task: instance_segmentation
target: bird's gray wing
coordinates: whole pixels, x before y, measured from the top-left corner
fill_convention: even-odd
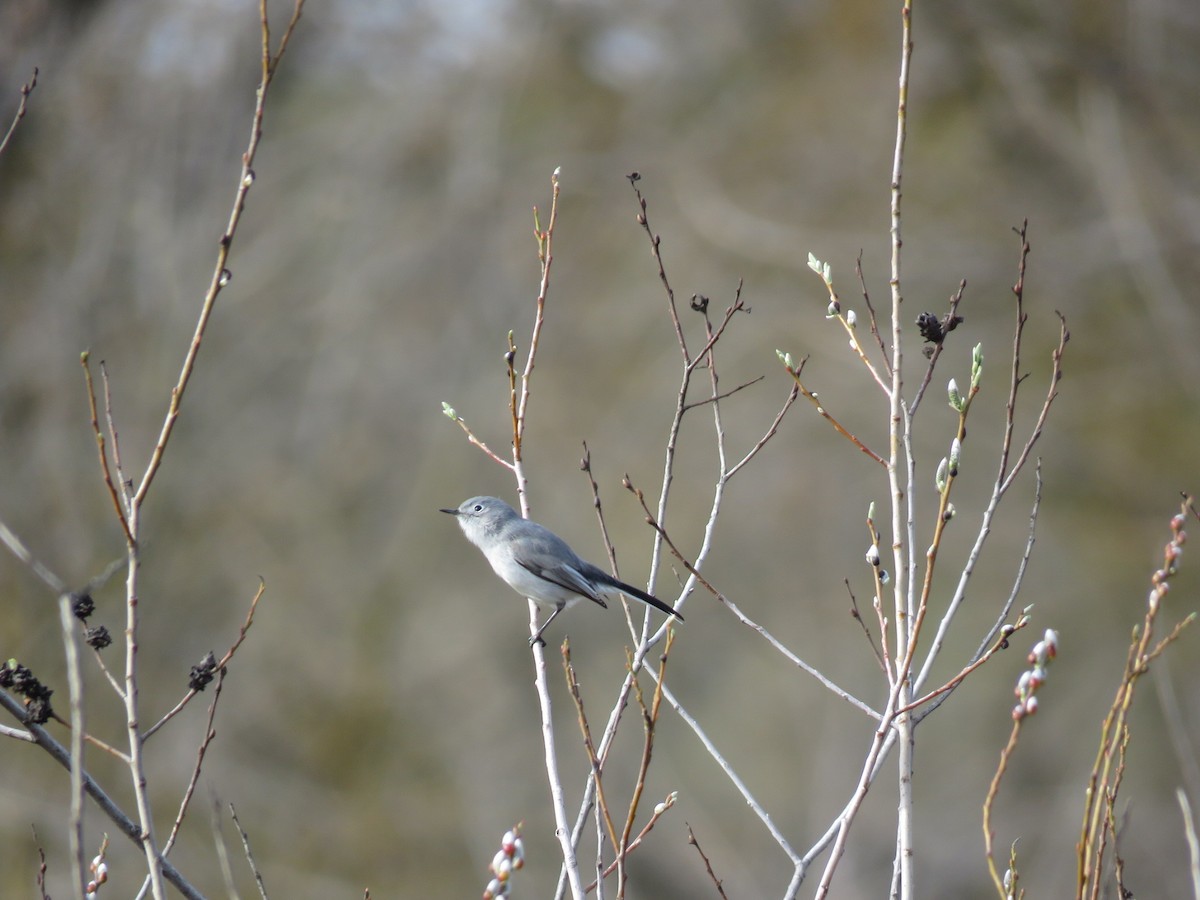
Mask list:
[[[533,574],[589,599],[604,607],[608,606],[594,584],[579,571],[587,565],[579,560],[567,544],[551,532],[547,531],[536,538],[526,537],[520,549],[513,553],[515,562]],[[574,564],[578,560],[578,568]]]

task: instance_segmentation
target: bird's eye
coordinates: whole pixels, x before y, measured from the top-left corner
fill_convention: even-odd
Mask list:
[[[476,504],[474,507],[474,511],[476,512],[480,512],[484,509],[483,508],[482,504]]]

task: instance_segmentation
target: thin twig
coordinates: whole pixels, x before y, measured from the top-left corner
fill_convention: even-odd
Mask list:
[[[608,531],[599,491],[599,487],[591,469],[591,452],[586,441],[582,441],[583,455],[580,462],[580,469],[587,476],[591,490],[594,508],[596,512],[602,540],[614,577],[619,574],[615,547],[612,542]]]
[[[881,353],[886,371],[889,377],[893,374],[891,368],[892,363],[882,336],[879,330],[876,312],[871,300],[865,280],[862,264],[862,250],[860,249],[856,261],[856,274],[858,278],[862,295],[869,314],[870,330],[876,341]]]
[[[609,535],[599,492],[599,487],[591,470],[591,452],[585,440],[583,446],[583,456],[580,462],[580,468],[588,479],[603,544],[609,561],[611,573],[619,579],[620,574],[615,547]],[[633,620],[633,612],[628,602],[623,597],[621,605],[629,633],[634,641],[638,640],[638,630]]]
[[[36,828],[32,828],[33,838],[38,850],[39,860],[39,865],[36,882],[42,900],[51,900],[45,889],[45,878],[47,871],[47,867],[44,851],[37,833]]]
[[[666,531],[654,518],[647,505],[643,493],[626,478],[625,485],[638,499],[642,506],[647,522],[662,538],[669,550],[686,570],[716,599],[736,616],[740,622],[758,633],[790,662],[815,679],[834,694],[862,711],[875,720],[880,719],[880,713],[830,680],[822,673],[802,660],[780,642],[766,629],[746,616],[734,602],[709,582],[689,560],[684,557]]]
[[[890,390],[889,384],[885,374],[890,379],[890,372],[881,373],[870,359],[859,338],[856,323],[849,318],[845,313],[838,312],[834,317],[842,325],[848,338],[848,345],[855,353],[870,375],[886,396]]]
[[[971,662],[956,675],[944,684],[898,710],[898,713],[905,713],[923,706],[932,700],[953,690],[973,672],[982,666],[997,653],[1008,648],[1010,638],[1012,634],[1027,627],[1030,621],[1028,616],[1022,615],[1010,630],[1006,630],[984,654]]]
[[[674,292],[666,273],[661,253],[661,237],[653,231],[649,223],[647,203],[637,184],[641,176],[636,172],[629,174],[628,179],[635,193],[640,209],[636,221],[645,231],[650,241],[652,255],[657,264],[659,277],[667,296],[669,316],[675,331],[676,339],[686,368],[690,366],[692,358],[688,351],[686,340],[678,313]]]
[[[651,817],[635,838],[630,841],[625,854],[630,855],[640,847],[649,833],[667,811],[673,808],[677,800],[677,795],[672,793],[656,806]],[[614,860],[601,874],[606,877],[615,871],[617,864]],[[597,889],[598,881],[585,886],[585,892],[589,893]]]
[[[708,404],[718,402],[735,394],[764,380],[765,376],[759,376],[741,384],[734,388],[716,395],[705,398],[701,400],[687,403],[684,408],[685,411],[704,406]]]
[[[755,814],[783,851],[795,865],[802,859],[769,814],[750,790],[748,786],[722,754],[697,720],[692,716],[668,687],[663,687],[663,697],[685,724],[691,729],[713,760],[719,767],[747,805]],[[650,675],[656,678],[656,674],[651,668]]]
[[[983,805],[983,825],[985,854],[990,876],[1001,900],[1008,900],[1012,895],[1006,890],[1003,879],[997,869],[994,857],[994,830],[991,822],[992,808],[999,791],[1001,780],[1007,769],[1009,761],[1017,745],[1023,719],[1015,718],[1008,741],[1002,750],[999,763],[991,781]]]
[[[829,422],[836,431],[848,440],[862,452],[882,466],[887,467],[887,462],[877,453],[869,448],[856,436],[849,431],[833,416],[826,410],[820,401],[816,392],[811,391],[801,382],[800,375],[805,361],[803,359],[799,366],[795,367],[785,364],[785,369],[792,377],[801,394],[812,403],[817,412]]]
[[[696,369],[695,361],[689,352],[673,290],[661,254],[661,238],[650,228],[647,201],[637,186],[640,176],[635,172],[628,176],[639,205],[637,220],[650,240],[651,251],[666,295],[668,315],[671,321],[681,355],[682,367],[674,411],[668,428],[657,508],[657,520],[665,521],[668,507],[680,432],[687,407],[692,378]],[[648,587],[652,591],[662,559],[662,539],[656,535],[651,548]],[[719,481],[705,532],[705,546],[708,544],[720,505],[722,486]],[[647,635],[635,659],[634,672],[640,665],[640,657],[665,631],[665,623],[653,637]],[[697,308],[704,312],[708,339],[712,340],[713,332],[707,313],[707,304],[702,304]],[[712,368],[713,343],[706,342],[707,353],[694,359],[708,359]],[[718,451],[723,469],[723,448],[718,430]],[[686,599],[689,588],[685,585],[680,602]],[[708,393],[711,398],[719,393],[715,387]],[[649,616],[644,619],[648,628]],[[707,551],[701,550],[700,559]],[[715,400],[712,408],[718,408]]]
[[[1035,541],[1042,487],[1041,464],[1040,458],[1035,468],[1035,488],[1033,505],[1030,512],[1029,527],[1026,544],[1014,578],[1014,583],[995,623],[985,636],[971,658],[972,662],[979,660],[988,650],[989,645],[1002,630],[1020,592],[1028,567]],[[915,717],[917,724],[939,707],[952,694],[952,690],[941,694]],[[931,669],[932,649],[931,654],[926,660],[920,674],[914,682],[915,688],[920,691]],[[938,634],[934,642],[934,647],[940,648],[943,631],[940,625]],[[1023,617],[1028,613],[1031,607],[1026,607]]]
[[[727,469],[724,476],[727,482],[754,458],[776,434],[779,426],[786,414],[800,394],[800,388],[794,384],[779,411],[766,430],[759,439],[740,461]]]
[[[91,425],[96,442],[102,474],[128,545],[132,546],[136,543],[132,534],[124,505],[116,488],[110,469],[105,438],[99,424],[96,394],[89,364],[89,354],[85,352],[79,357],[84,372],[89,404]]]
[[[685,823],[688,831],[688,843],[696,848],[697,852],[704,864],[707,873],[718,893],[721,898],[728,900],[727,896],[723,889],[722,882],[716,875],[709,859],[700,846],[698,841],[690,824]]]
[[[514,459],[518,460],[522,458],[521,450],[530,395],[529,384],[533,372],[545,315],[545,304],[549,289],[551,268],[553,260],[553,240],[558,211],[558,202],[560,194],[559,174],[557,168],[551,177],[552,195],[548,225],[542,231],[536,206],[534,210],[536,239],[538,243],[541,274],[536,304],[535,317],[530,339],[530,346],[525,365],[520,377],[521,386],[520,397],[515,411],[514,430]]]
[[[514,468],[513,463],[502,458],[483,441],[476,436],[465,421],[453,409],[444,403],[443,408],[445,414],[458,424],[466,435],[470,443],[480,448],[490,459],[511,470]]]
[[[113,411],[110,380],[105,362],[101,360],[99,365],[103,387],[106,424],[111,439],[113,460],[118,480],[121,486],[121,493],[127,504],[133,483],[125,478],[121,457],[118,432],[115,423]]]
[[[4,153],[18,125],[25,115],[29,96],[36,87],[39,69],[35,66],[29,81],[22,85],[20,92],[20,101],[16,112],[3,138],[0,142],[0,154]]]
[[[659,667],[656,679],[656,687],[651,704],[647,707],[637,678],[633,681],[635,697],[642,715],[644,736],[642,753],[637,776],[627,812],[624,828],[617,848],[618,870],[618,897],[624,897],[626,887],[627,871],[623,865],[627,856],[630,838],[645,786],[651,761],[656,727],[660,713],[666,666],[675,638],[676,630],[669,629],[662,653],[659,658]],[[627,665],[632,668],[632,659],[627,659]]]
[[[0,540],[18,560],[22,563],[57,595],[61,595],[67,592],[65,584],[56,574],[34,557],[22,540],[2,521],[0,521]]]
[[[1034,497],[1029,516],[1029,524],[1026,543],[1008,596],[994,625],[985,636],[972,658],[976,659],[983,653],[988,642],[998,634],[1020,594],[1036,540],[1036,533],[1043,486],[1041,470],[1041,461],[1039,457],[1035,462]]]
[[[275,72],[301,16],[305,0],[295,0],[292,16],[276,51],[272,54],[266,0],[260,0],[262,48],[261,57],[261,80],[257,91],[249,141],[242,157],[242,168],[226,228],[219,240],[217,257],[194,333],[183,362],[176,384],[171,391],[167,413],[149,462],[133,498],[132,506],[140,507],[159,468],[179,414],[184,393],[190,382],[202,341],[218,295],[232,278],[227,266],[232,245],[245,208],[247,194],[255,179],[253,166],[262,137],[266,100]]]
[[[209,706],[203,737],[198,747],[196,761],[183,796],[169,836],[163,847],[163,855],[169,854],[176,840],[199,779],[207,751],[216,736],[214,725],[216,709],[220,699],[227,670],[222,667],[217,670],[217,677],[215,682],[212,702]]]
[[[1058,344],[1052,352],[1052,369],[1049,387],[1037,419],[1011,470],[1001,483],[1000,490],[1001,494],[1007,491],[1025,464],[1042,432],[1052,404],[1058,395],[1057,386],[1063,375],[1062,358],[1066,345],[1070,338],[1070,333],[1067,327],[1065,317],[1056,311],[1060,324],[1060,335]]]
[[[250,846],[248,834],[242,826],[237,816],[236,810],[233,804],[229,803],[231,817],[238,830],[246,859],[254,876],[262,900],[268,900],[264,882],[260,871],[254,859]]]
[[[584,746],[596,785],[597,802],[599,813],[603,820],[608,837],[615,851],[620,845],[603,788],[602,770],[603,763],[596,750],[587,718],[576,674],[571,660],[569,640],[564,639],[561,649],[563,668],[569,692],[576,708],[577,720],[582,734]]]
[[[124,752],[91,734],[84,733],[83,737],[84,741],[90,745],[110,755],[124,764],[128,766],[129,760],[128,755]],[[67,723],[55,716],[56,720],[69,727],[69,723]]]
[[[858,608],[855,595],[850,585],[849,579],[844,579],[844,585],[847,590],[851,606],[851,617],[858,622],[871,649],[882,671],[887,675],[887,667],[882,654]]]
[[[265,582],[260,582],[259,586],[251,601],[248,612],[236,639],[220,660],[216,664],[216,670],[223,675],[226,668],[245,639],[253,623],[255,612],[259,601],[265,592]],[[144,743],[185,707],[199,691],[191,687],[181,700],[167,713],[141,736]]]
[[[212,702],[209,707],[208,714],[203,737],[197,751],[197,759],[183,796],[169,836],[163,848],[163,856],[168,855],[176,840],[185,815],[195,791],[208,748],[217,735],[213,726],[217,704],[220,698],[227,669],[221,665],[216,668],[217,675]],[[141,900],[149,886],[148,878],[137,898]],[[218,843],[218,855],[224,855],[224,843]],[[249,623],[243,627],[243,639]],[[182,708],[181,703],[170,715]],[[261,588],[255,599],[255,603],[262,592]],[[194,688],[188,698],[196,693]],[[164,718],[159,725],[168,720]],[[226,660],[231,655],[227,653]]]
[[[140,848],[143,848],[140,825],[122,811],[86,770],[83,774],[84,790],[124,835]],[[26,726],[36,742],[60,765],[69,770],[71,763],[70,752],[41,726],[25,721],[25,711],[23,705],[4,691],[0,691],[0,705]],[[203,900],[203,895],[187,881],[169,861],[160,857],[159,862],[163,876],[189,900]]]
[[[221,813],[219,801],[214,793],[211,797],[212,806],[210,812],[210,826],[213,837],[213,842],[226,894],[232,900],[239,900],[239,895],[236,889],[231,863],[228,850],[221,827]]]
[[[1016,321],[1014,331],[1010,381],[1005,429],[1001,444],[1000,467],[1000,481],[1003,479],[1012,442],[1017,394],[1019,387],[1025,376],[1020,372],[1020,354],[1023,329],[1028,317],[1023,308],[1025,278],[1027,259],[1031,249],[1027,236],[1029,219],[1025,218],[1019,228],[1013,229],[1020,239],[1017,279],[1012,288],[1015,301]]]
[[[599,754],[602,761],[606,760],[621,722],[635,676],[634,671],[628,671],[617,693],[617,697],[611,708],[607,722],[599,744]],[[589,773],[580,803],[576,821],[571,832],[571,842],[573,847],[579,840],[595,795],[595,779]],[[561,871],[555,897],[561,897],[566,885],[567,872]],[[615,869],[615,861],[609,870]]]

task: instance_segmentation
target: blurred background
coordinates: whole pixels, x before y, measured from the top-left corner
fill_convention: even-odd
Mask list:
[[[898,5],[870,1],[310,0],[270,96],[255,183],[174,439],[145,511],[141,655],[147,723],[184,693],[188,667],[233,642],[261,576],[267,593],[225,685],[212,748],[174,862],[206,893],[225,894],[213,847],[215,806],[242,892],[254,890],[224,806],[234,802],[273,896],[478,896],[502,832],[524,820],[529,859],[517,893],[548,897],[557,872],[524,609],[438,509],[480,492],[516,500],[512,480],[441,414],[446,400],[503,456],[510,440],[503,356],[509,329],[525,355],[538,276],[531,207],[549,208],[551,172],[562,166],[560,218],[525,448],[534,514],[599,563],[604,553],[579,459],[586,440],[625,579],[646,580],[651,535],[620,477],[656,496],[679,378],[679,352],[626,174],[638,170],[693,349],[703,329],[685,299],[701,292],[719,315],[742,280],[751,315],[738,317],[719,346],[722,387],[766,376],[722,405],[731,458],[753,446],[790,389],[774,350],[810,356],[805,381],[863,441],[886,454],[886,404],[825,312],[827,297],[806,256],[829,260],[842,300],[865,320],[855,258],[877,309],[888,308],[888,208],[900,39]],[[998,847],[1021,837],[1022,885],[1046,897],[1070,892],[1085,780],[1180,490],[1200,488],[1200,7],[1191,0],[968,3],[918,3],[904,192],[905,317],[942,312],[961,278],[968,281],[962,314],[920,418],[920,541],[931,533],[932,477],[955,423],[942,398],[946,378],[967,382],[971,345],[984,344],[986,379],[973,415],[933,612],[945,608],[994,476],[1007,389],[1019,223],[1031,222],[1021,435],[1045,395],[1060,309],[1071,329],[1064,379],[1041,444],[1044,486],[1035,553],[1019,604],[1035,603],[1034,625],[921,726],[916,759],[919,894],[934,898],[989,897],[979,810],[1010,725],[1011,689],[1040,630],[1058,628],[1063,647],[995,809]],[[258,80],[258,6],[248,0],[129,2],[10,0],[0,8],[0,113],[6,125],[34,65],[40,80],[0,169],[0,515],[62,579],[83,585],[124,547],[97,465],[78,354],[106,361],[126,471],[142,472],[190,338],[237,183]],[[878,667],[848,608],[845,578],[868,611],[866,505],[888,500],[884,474],[801,401],[760,456],[731,482],[706,572],[717,586],[810,663],[875,706],[883,703]],[[704,594],[690,598],[667,678],[795,846],[806,850],[827,828],[855,784],[872,723],[794,669]],[[674,789],[681,799],[632,861],[631,898],[710,896],[713,889],[685,835],[688,822],[732,897],[777,897],[791,874],[785,858],[678,717],[666,711],[659,728],[646,809]],[[1144,897],[1189,893],[1177,787],[1199,808],[1200,656],[1189,634],[1140,688],[1121,803],[1126,883]],[[40,750],[0,742],[0,894],[30,896],[42,845],[50,894],[67,894],[66,777]],[[1008,496],[933,681],[955,674],[999,613],[1028,535],[1032,466]],[[0,555],[0,656],[29,664],[67,707],[54,598],[9,554]],[[623,671],[626,636],[619,610],[576,609],[553,626],[550,650],[568,632],[591,716],[606,716]],[[835,883],[835,897],[882,897],[894,857],[895,777],[885,772],[869,796]],[[700,408],[685,421],[668,525],[694,556],[717,473],[711,416]],[[162,832],[168,830],[203,732],[207,694],[149,744],[149,778]],[[577,797],[588,768],[558,669],[551,678],[568,794]],[[89,729],[120,744],[122,712],[88,658]],[[609,795],[627,797],[641,742],[632,714],[610,764]],[[144,868],[132,846],[113,836],[110,892],[132,897]],[[1171,622],[1197,607],[1198,572],[1187,556],[1166,612]],[[120,635],[124,620],[120,576],[98,592],[96,621]],[[88,763],[128,811],[135,807],[121,770],[94,750]],[[910,391],[923,371],[915,328],[909,328]],[[89,847],[111,826],[89,809]],[[656,591],[675,600],[669,568]],[[272,1],[276,35],[289,10]]]

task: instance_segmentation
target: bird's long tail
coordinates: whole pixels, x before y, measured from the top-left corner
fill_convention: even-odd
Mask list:
[[[638,588],[615,579],[611,579],[612,585],[627,595],[634,597],[663,612],[668,615],[683,621],[683,616],[670,606],[652,595]]]

